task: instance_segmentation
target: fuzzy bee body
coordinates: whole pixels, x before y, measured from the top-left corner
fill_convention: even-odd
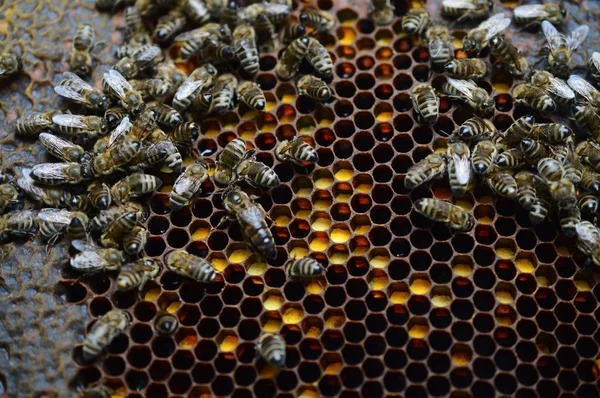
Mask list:
[[[518,102],[523,103],[540,112],[546,114],[550,114],[556,111],[557,107],[556,102],[547,94],[543,90],[528,83],[523,83],[514,87],[513,92],[514,97]]]
[[[55,92],[62,97],[68,99],[91,109],[105,110],[108,109],[109,101],[102,91],[92,86],[75,74],[70,72],[63,72],[63,79],[54,88]]]
[[[303,162],[314,163],[318,162],[318,154],[313,147],[312,147],[298,136],[297,136],[290,140],[282,142],[276,150],[275,156],[279,161],[291,163],[298,165],[303,165]]]
[[[157,277],[161,269],[160,263],[155,259],[144,257],[130,264],[126,265],[121,268],[116,280],[118,289],[122,291],[128,291],[137,288],[141,290],[148,281]]]
[[[195,69],[181,85],[178,89],[173,100],[173,108],[176,110],[181,112],[189,107],[194,99],[204,90],[209,88],[213,85],[215,75],[216,77],[217,72],[216,68],[210,64],[206,64],[196,69]]]
[[[218,77],[213,91],[212,106],[218,113],[225,113],[233,107],[233,101],[238,81],[236,77],[231,74],[223,74]]]
[[[529,211],[529,218],[532,223],[537,225],[546,220],[552,208],[551,198],[547,192],[542,191],[537,193],[537,196],[532,205]]]
[[[67,206],[72,198],[72,195],[68,192],[59,187],[37,185],[31,176],[31,169],[22,169],[22,175],[17,180],[17,186],[21,189],[35,201],[42,203],[46,206],[51,207],[63,208]]]
[[[488,46],[490,40],[503,32],[507,29],[511,22],[510,18],[505,18],[503,13],[497,13],[480,24],[474,29],[468,32],[467,36],[463,40],[463,51],[468,52],[473,50],[478,54]]]
[[[169,196],[170,206],[173,212],[189,204],[193,197],[201,191],[202,184],[208,177],[208,166],[202,162],[196,162],[196,163],[189,165],[186,169],[175,181],[173,185],[173,188]]]
[[[434,124],[439,119],[439,105],[440,101],[435,92],[432,86],[426,83],[421,83],[414,88],[411,95],[411,99],[415,110],[421,117],[426,124]]]
[[[127,329],[131,323],[132,319],[130,315],[126,312],[118,309],[114,309],[99,318],[89,331],[83,343],[83,357],[85,361],[90,361],[98,356],[116,337]]]
[[[77,184],[83,180],[81,168],[79,163],[43,163],[35,165],[31,170],[31,176],[36,182],[47,185],[73,184]]]
[[[214,268],[208,260],[190,254],[182,250],[174,250],[165,256],[165,263],[168,269],[174,272],[192,279],[198,282],[208,283],[216,281],[216,274]]]
[[[451,37],[448,29],[445,25],[438,22],[433,22],[427,29],[425,33],[430,54],[430,59],[433,69],[440,70],[450,61],[454,58],[454,50]]]
[[[160,79],[154,78],[153,79],[131,80],[130,83],[135,90],[141,94],[143,99],[158,98],[165,97],[171,92],[172,86],[171,82]]]
[[[298,259],[290,260],[285,267],[286,274],[289,278],[296,279],[310,279],[318,277],[325,272],[325,268],[317,261],[311,257],[306,257]]]
[[[242,102],[251,108],[256,110],[261,111],[265,110],[266,106],[266,99],[263,92],[257,84],[253,82],[249,81],[243,81],[237,88],[237,92],[238,100]]]
[[[122,251],[112,248],[99,248],[94,246],[83,240],[75,240],[70,243],[80,252],[78,253],[70,259],[70,264],[72,268],[80,272],[87,273],[94,273],[102,271],[113,271],[117,270],[128,261],[127,260]]]
[[[168,43],[178,34],[184,29],[187,21],[185,15],[181,11],[177,10],[171,10],[168,14],[160,18],[157,24],[154,32],[154,36],[159,43]]]
[[[331,91],[327,84],[324,81],[317,77],[309,75],[305,75],[300,78],[297,82],[297,87],[299,95],[304,95],[321,102],[328,101],[331,97]]]
[[[504,65],[508,66],[510,73],[516,76],[524,76],[530,71],[530,65],[526,58],[522,56],[509,39],[501,35],[493,36],[489,41],[489,44],[492,55]]]
[[[482,140],[477,143],[472,151],[471,164],[473,171],[478,175],[483,175],[487,173],[490,169],[494,163],[498,152],[495,145],[493,141],[489,140]]]
[[[517,184],[513,176],[504,172],[500,171],[495,171],[488,176],[489,180],[488,179],[489,184],[493,191],[497,193],[498,195],[506,197],[510,199],[517,199]]]
[[[333,63],[331,58],[326,48],[317,40],[309,36],[309,42],[308,47],[306,53],[306,57],[309,62],[322,77],[329,81],[333,78]]]
[[[567,38],[558,31],[551,23],[546,20],[541,23],[544,35],[548,43],[547,51],[549,68],[552,73],[560,77],[566,77],[569,72],[572,54],[585,40],[590,28],[586,25],[582,25],[573,30]]]
[[[286,343],[280,335],[268,333],[264,333],[259,337],[258,350],[263,360],[269,364],[276,367],[281,367],[285,366],[286,356]]]
[[[526,159],[524,154],[521,148],[513,148],[499,154],[495,162],[496,165],[504,169],[517,169],[521,167],[525,164]]]
[[[311,27],[318,32],[324,32],[334,28],[335,26],[335,19],[331,14],[324,11],[312,9],[304,9],[299,18],[301,23],[307,26]]]
[[[246,153],[246,144],[244,140],[240,138],[236,138],[228,143],[223,150],[220,155],[214,175],[215,182],[222,185],[227,185],[232,181],[234,168],[244,156]]]
[[[257,188],[274,188],[280,185],[280,181],[278,176],[275,171],[261,162],[255,160],[254,156],[245,156],[236,166],[234,170],[234,175],[236,179],[242,177],[251,185]]]
[[[111,194],[114,200],[121,203],[125,202],[131,198],[133,198],[148,194],[158,190],[162,183],[160,179],[152,175],[139,173],[135,173],[124,178],[111,187]]]
[[[118,248],[119,244],[127,234],[131,232],[136,225],[138,219],[137,212],[131,211],[121,215],[113,221],[105,232],[101,235],[100,242],[103,247],[112,248]]]
[[[525,115],[514,121],[512,125],[505,131],[504,136],[506,140],[510,143],[518,144],[519,143],[530,135],[535,123],[535,119],[530,115]]]
[[[494,2],[491,0],[443,0],[441,7],[441,15],[445,17],[456,18],[457,22],[461,22],[465,20],[475,20],[484,18],[488,16],[490,12],[492,12],[494,8]]]
[[[517,185],[517,199],[520,205],[526,210],[530,210],[537,198],[536,188],[535,186],[536,176],[532,173],[528,171],[519,171],[515,176],[515,181]]]
[[[456,59],[447,63],[444,68],[448,75],[457,78],[470,78],[476,80],[482,80],[488,73],[488,67],[485,61],[478,59],[472,59],[467,58],[463,59]]]
[[[70,62],[71,70],[75,73],[82,76],[90,74],[92,67],[92,57],[90,53],[95,45],[95,33],[93,29],[90,25],[83,24],[79,24],[73,39],[73,49],[70,56]]]
[[[414,207],[417,212],[429,219],[447,224],[451,229],[462,232],[469,231],[474,226],[474,219],[470,214],[460,207],[438,199],[430,198],[423,198],[418,200],[414,203]]]
[[[597,197],[586,192],[580,192],[580,195],[578,197],[578,206],[581,212],[586,215],[595,215],[600,207],[600,199]]]
[[[231,188],[224,193],[224,205],[231,217],[236,219],[241,227],[247,243],[267,259],[275,259],[277,255],[274,238],[266,222],[266,214],[262,206],[253,202],[249,196],[244,192],[235,188]]]
[[[528,28],[541,24],[545,19],[555,25],[561,25],[569,13],[562,3],[546,3],[544,4],[530,4],[519,6],[514,9],[513,17],[516,24]]]
[[[259,66],[258,50],[256,46],[256,34],[254,29],[252,26],[245,24],[241,24],[237,26],[233,32],[233,44],[236,49],[236,54],[244,71],[252,75],[257,73]]]
[[[485,90],[479,87],[471,80],[466,80],[454,79],[449,77],[442,87],[445,92],[451,96],[458,98],[464,101],[472,107],[477,114],[487,114],[492,112],[495,105],[494,101]]]
[[[293,41],[306,35],[306,28],[303,24],[296,22],[290,22],[282,29],[282,36],[281,41],[284,45],[288,46]]]
[[[550,156],[550,148],[546,145],[538,140],[530,139],[524,139],[521,143],[520,148],[523,154],[528,161],[533,162],[537,162],[541,158]]]
[[[407,172],[404,184],[407,189],[413,189],[434,179],[439,178],[446,172],[446,161],[442,155],[433,153],[427,156],[426,158],[412,166]]]
[[[178,320],[174,315],[170,314],[165,314],[160,316],[156,319],[155,326],[156,331],[160,334],[165,335],[169,335],[173,334],[178,327]]]
[[[306,54],[309,46],[311,42],[309,38],[305,36],[293,40],[287,47],[283,53],[276,67],[276,73],[279,78],[285,81],[292,79],[298,72],[302,60]]]
[[[430,17],[428,11],[424,8],[418,7],[416,8],[411,8],[407,13],[402,19],[401,26],[403,31],[408,34],[422,34],[428,26],[430,21]]]
[[[135,90],[122,74],[114,69],[112,69],[103,75],[102,84],[105,91],[111,96],[118,99],[121,105],[129,111],[135,114],[139,113],[140,111],[144,109],[145,105],[141,94]]]
[[[175,127],[171,134],[169,134],[169,138],[174,144],[182,146],[189,146],[198,138],[200,129],[197,123],[191,122],[186,122]]]
[[[80,161],[85,151],[81,146],[72,143],[49,133],[41,133],[39,136],[39,140],[46,150],[55,157],[67,162],[76,162]]]
[[[161,103],[151,108],[155,112],[156,118],[156,122],[164,126],[170,127],[174,127],[182,123],[183,123],[183,118],[179,112],[169,106]]]
[[[467,141],[474,139],[488,139],[492,136],[495,131],[495,127],[491,121],[487,119],[483,119],[477,116],[471,118],[466,120],[459,128],[457,133],[460,138]]]
[[[562,232],[568,237],[574,237],[577,233],[576,229],[576,225],[581,222],[581,216],[579,208],[575,206],[575,207],[564,209],[559,209],[559,220]]]
[[[109,175],[113,173],[123,166],[132,161],[140,152],[142,148],[142,144],[138,141],[135,141],[128,138],[111,147],[105,152],[94,158],[93,165],[94,173],[98,175]]]
[[[127,254],[132,255],[138,255],[143,249],[146,245],[148,235],[148,231],[142,226],[137,225],[123,238],[123,249]]]
[[[21,72],[23,69],[23,62],[21,57],[17,55],[10,53],[4,53],[0,55],[0,77],[9,76]]]
[[[34,113],[21,117],[17,122],[15,126],[15,131],[17,135],[24,136],[30,136],[52,130],[53,125],[52,117],[61,113],[57,110],[54,110],[41,113]]]
[[[470,153],[469,146],[461,141],[449,143],[447,150],[449,182],[452,191],[456,196],[464,194],[467,190],[471,177],[470,170],[471,172],[470,163]]]
[[[586,221],[582,221],[576,225],[577,243],[578,248],[588,257],[588,261],[593,261],[593,264],[600,265],[600,232],[596,226],[590,222]]]

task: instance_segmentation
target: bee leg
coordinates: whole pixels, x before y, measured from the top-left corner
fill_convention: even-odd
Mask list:
[[[230,221],[230,217],[226,215],[223,217],[222,217],[218,224],[215,227],[215,229],[218,229],[228,222]]]
[[[143,291],[142,290],[147,282],[148,282],[149,278],[148,278],[144,276],[142,279],[142,280],[139,286],[139,291]]]

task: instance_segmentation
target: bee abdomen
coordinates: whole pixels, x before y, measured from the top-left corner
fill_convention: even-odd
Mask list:
[[[270,334],[266,334],[260,337],[260,353],[263,359],[269,364],[274,366],[281,367],[285,365],[286,352],[285,349],[285,343],[281,337],[277,335]]]
[[[170,206],[172,211],[180,209],[187,205],[188,202],[191,197],[193,192],[191,191],[186,191],[180,194],[176,192],[172,191],[171,192],[169,198]],[[187,197],[189,192],[189,197]]]
[[[265,221],[260,223],[252,224],[246,224],[244,227],[244,231],[246,235],[259,252],[268,259],[275,259],[277,255],[274,238],[271,232],[268,228]]]
[[[320,276],[325,270],[321,265],[321,264],[314,259],[310,257],[306,257],[294,260],[287,264],[285,270],[287,275],[292,278],[304,278],[308,279]]]

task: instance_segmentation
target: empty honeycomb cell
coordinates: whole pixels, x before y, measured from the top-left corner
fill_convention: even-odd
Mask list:
[[[129,370],[125,376],[125,380],[129,389],[133,391],[143,391],[149,382],[149,378],[147,374],[143,371]]]
[[[127,357],[127,361],[132,367],[141,369],[147,367],[150,363],[152,354],[149,348],[145,346],[133,346],[128,350]]]
[[[410,241],[412,246],[418,249],[425,249],[431,246],[432,242],[433,242],[433,238],[429,232],[424,230],[416,230],[411,233],[410,237]]]
[[[133,313],[135,318],[143,322],[148,322],[156,315],[157,311],[156,307],[152,302],[142,301],[137,304],[134,309]]]
[[[111,310],[112,306],[111,301],[104,297],[97,297],[92,300],[89,306],[89,310],[91,315],[95,317],[99,317],[105,314]]]
[[[375,118],[373,114],[370,112],[363,111],[355,114],[354,115],[354,122],[358,128],[363,129],[369,129],[373,126],[375,122]]]
[[[574,303],[577,310],[583,313],[590,313],[596,308],[597,304],[596,300],[593,295],[588,292],[579,292],[575,297]],[[572,293],[575,294],[574,290]]]
[[[170,212],[169,196],[164,194],[157,194],[152,197],[151,202],[151,208],[153,213],[163,215],[161,214],[166,214]]]
[[[103,372],[110,376],[117,376],[121,375],[125,371],[126,365],[125,361],[121,357],[117,356],[111,356],[106,358],[103,365]]]
[[[393,86],[399,91],[403,91],[407,90],[411,88],[413,84],[413,80],[411,76],[407,74],[401,73],[396,76],[393,81]]]
[[[418,81],[419,82],[425,82],[429,79],[430,71],[429,67],[425,65],[418,65],[413,68],[412,72],[414,79]]]

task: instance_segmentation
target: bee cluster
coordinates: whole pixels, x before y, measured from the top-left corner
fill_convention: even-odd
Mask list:
[[[600,265],[600,232],[592,222],[598,209],[600,189],[600,135],[599,91],[582,77],[572,74],[567,81],[560,79],[569,75],[572,52],[583,43],[589,31],[588,25],[580,25],[567,36],[561,35],[553,24],[560,26],[566,16],[566,10],[557,4],[519,6],[514,10],[515,22],[528,29],[540,27],[548,44],[541,52],[548,56],[549,71],[534,70],[504,34],[512,21],[502,13],[493,15],[468,32],[462,46],[463,57],[454,59],[448,32],[432,21],[424,8],[411,8],[401,22],[405,33],[422,35],[429,45],[432,67],[445,72],[447,77],[441,88],[449,97],[467,104],[475,115],[465,121],[453,132],[446,132],[449,137],[445,151],[431,154],[408,170],[403,184],[409,190],[447,175],[453,195],[462,196],[479,181],[488,185],[498,195],[517,201],[527,211],[532,224],[540,224],[556,211],[561,229],[566,236],[577,238],[578,246],[595,264]],[[522,116],[503,132],[497,130],[489,117],[493,116],[495,103],[486,90],[476,83],[490,74],[492,67],[500,66],[516,77],[529,80],[513,87],[513,96],[518,104],[531,108],[532,114],[549,116],[557,113],[575,122],[582,134],[576,137],[572,128],[562,123],[539,123],[529,114]],[[456,205],[434,198],[425,198],[415,201],[415,210],[428,218],[446,223],[454,231],[468,231],[474,226],[474,219],[468,212]],[[424,124],[435,124],[438,119],[440,102],[435,89],[429,84],[423,83],[414,87],[412,95],[413,106]],[[493,10],[493,3],[447,0],[442,2],[442,15],[464,21],[486,18]],[[598,75],[598,53],[593,53],[588,68],[595,79]],[[479,57],[490,51],[490,62]],[[470,54],[477,57],[466,58]]]
[[[74,106],[68,113],[55,110],[25,115],[16,122],[15,133],[22,138],[36,138],[56,161],[22,169],[13,180],[4,176],[0,188],[0,208],[8,213],[0,218],[2,238],[32,234],[38,229],[41,238],[50,247],[67,234],[76,253],[69,259],[70,267],[85,276],[99,272],[117,271],[116,284],[120,291],[140,290],[163,270],[162,261],[143,255],[149,233],[143,225],[150,212],[143,200],[160,188],[162,175],[176,176],[169,197],[170,208],[174,211],[191,205],[204,188],[216,186],[223,188],[221,196],[229,216],[222,219],[220,225],[229,219],[237,221],[248,245],[253,251],[270,261],[278,256],[265,209],[244,189],[267,190],[279,186],[280,180],[274,170],[260,161],[242,138],[233,139],[226,145],[214,167],[197,156],[193,146],[200,134],[198,122],[210,114],[224,114],[240,103],[256,111],[265,111],[266,100],[260,86],[251,80],[259,68],[259,51],[274,51],[279,40],[286,45],[275,70],[282,81],[297,78],[298,93],[319,101],[329,101],[332,92],[324,81],[333,78],[333,64],[329,53],[316,37],[334,26],[334,18],[326,12],[307,8],[301,12],[299,22],[289,21],[291,4],[262,2],[239,8],[235,1],[217,6],[211,1],[187,0],[179,3],[159,1],[138,1],[125,10],[125,44],[115,52],[119,60],[102,76],[101,89],[83,79],[94,69],[94,49],[100,46],[90,25],[80,25],[74,38],[70,60],[71,68],[54,87],[55,92]],[[132,317],[125,311],[114,309],[99,318],[88,333],[82,347],[83,361],[93,361],[113,339],[131,325]],[[218,277],[210,261],[176,248],[164,257],[164,266],[173,272],[201,283],[214,283]],[[297,135],[281,144],[274,150],[277,160],[302,168],[318,161],[317,151]],[[259,340],[259,350],[266,362],[276,366],[285,365],[285,342],[278,334],[266,334]],[[287,276],[293,279],[311,279],[323,274],[326,268],[312,257],[289,260],[285,268]],[[199,64],[188,76],[152,42],[166,46],[175,41],[181,58]],[[156,320],[156,331],[171,335],[177,328],[177,319],[166,313]],[[38,211],[20,211],[22,193],[42,208]],[[298,76],[300,65],[305,59],[323,79],[312,75]],[[145,26],[149,22],[156,22],[154,34],[150,35]],[[102,0],[97,6],[105,8],[116,5]],[[240,63],[239,81],[237,75],[235,61]],[[197,158],[184,167],[184,159]]]

